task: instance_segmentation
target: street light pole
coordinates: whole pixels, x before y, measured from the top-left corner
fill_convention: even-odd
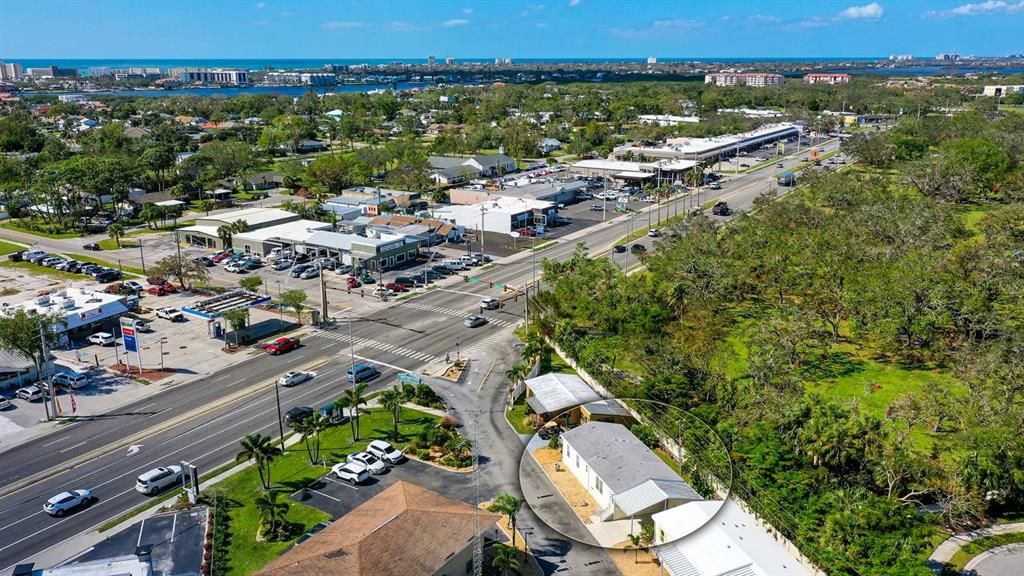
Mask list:
[[[285,444],[283,428],[283,419],[281,409],[278,381],[275,378],[274,382],[275,394],[279,428],[280,440],[282,455],[285,451]]]
[[[278,287],[279,295],[278,293],[279,300],[278,304],[279,314],[279,327],[283,325],[283,305],[281,301],[282,289],[282,285],[280,280],[276,280]]]
[[[146,271],[146,267],[144,257],[143,246],[143,242],[140,237],[139,242],[140,258],[142,270],[144,274]]]
[[[162,337],[159,341],[160,349],[160,358],[161,372],[165,371],[164,370],[164,360],[163,345],[166,339]]]
[[[348,319],[348,323],[350,346],[350,362],[352,374],[352,386],[353,392],[356,388],[355,367],[354,344],[352,329],[352,314],[349,310],[347,314]]]

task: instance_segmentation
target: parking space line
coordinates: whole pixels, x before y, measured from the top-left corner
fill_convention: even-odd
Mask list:
[[[310,489],[310,491],[315,493],[319,495],[330,499],[340,503],[342,502],[341,500],[335,497],[325,493],[319,491],[314,489]]]
[[[140,526],[139,533],[137,543],[137,547],[141,545],[141,541],[143,536],[145,520],[144,518],[140,524]]]
[[[176,528],[176,522],[178,514],[177,513],[173,515],[172,524],[172,528],[170,538],[170,542],[173,543],[174,541],[175,534]]]
[[[348,483],[344,482],[328,477],[324,477],[323,479],[342,486],[358,491],[358,487],[352,485]]]

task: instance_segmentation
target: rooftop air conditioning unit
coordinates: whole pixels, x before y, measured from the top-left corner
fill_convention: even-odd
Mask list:
[[[70,310],[75,307],[75,298],[66,298],[60,302],[61,306],[63,306],[65,310]]]
[[[41,295],[36,298],[35,303],[41,306],[48,306],[50,303],[50,299],[49,295]]]

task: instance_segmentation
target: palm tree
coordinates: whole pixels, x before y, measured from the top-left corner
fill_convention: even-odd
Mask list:
[[[399,426],[402,406],[406,400],[406,393],[397,385],[381,393],[380,398],[380,404],[384,409],[388,410],[392,417],[394,434],[393,436],[396,441],[399,437]]]
[[[229,225],[233,233],[244,233],[249,230],[249,226],[246,220],[240,219],[235,221]]]
[[[107,227],[109,237],[115,240],[118,248],[122,247],[120,241],[124,234],[124,228],[121,224],[117,223],[112,223]]]
[[[529,330],[524,337],[524,346],[522,350],[523,357],[527,359],[531,364],[539,360],[544,351],[546,344],[542,335],[537,330]]]
[[[525,501],[518,498],[511,494],[502,492],[498,494],[488,508],[488,511],[506,515],[509,519],[509,525],[512,531],[512,548],[515,549],[516,535],[516,527],[517,515]]]
[[[270,471],[270,465],[274,458],[281,454],[281,449],[275,446],[271,437],[257,433],[253,434],[248,434],[241,439],[240,444],[242,450],[236,455],[236,462],[242,462],[251,460],[255,462],[264,489],[269,490],[271,484]]]
[[[513,547],[499,543],[495,545],[496,555],[492,562],[492,566],[500,571],[501,575],[507,574],[509,570],[517,574],[520,564],[517,558],[517,550]]]
[[[255,502],[255,506],[259,515],[261,526],[271,537],[276,536],[285,521],[289,509],[289,505],[287,501],[277,501],[278,493],[274,491],[267,490],[258,496]]]
[[[311,465],[316,465],[320,460],[320,434],[329,427],[330,421],[327,416],[319,412],[315,412],[311,416],[295,423],[294,429],[301,434]]]
[[[352,388],[346,389],[336,403],[338,406],[350,409],[351,414],[350,423],[352,427],[352,431],[353,441],[359,441],[359,422],[360,406],[365,406],[368,401],[364,394],[367,386],[364,382],[356,385]]]
[[[216,231],[218,236],[222,242],[223,248],[226,249],[231,248],[233,233],[234,235],[234,231],[231,226],[225,224],[217,227]]]

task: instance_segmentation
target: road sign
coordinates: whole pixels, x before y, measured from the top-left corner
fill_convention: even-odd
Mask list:
[[[504,290],[505,285],[502,283],[498,283],[494,286],[498,289]]]
[[[122,325],[121,329],[123,340],[125,350],[132,352],[138,352],[135,328]]]
[[[421,384],[422,380],[418,375],[410,373],[404,372],[400,372],[397,377],[400,382],[410,384],[417,385]]]
[[[470,277],[469,279],[469,283],[479,283],[480,281],[480,279],[476,277]]]

